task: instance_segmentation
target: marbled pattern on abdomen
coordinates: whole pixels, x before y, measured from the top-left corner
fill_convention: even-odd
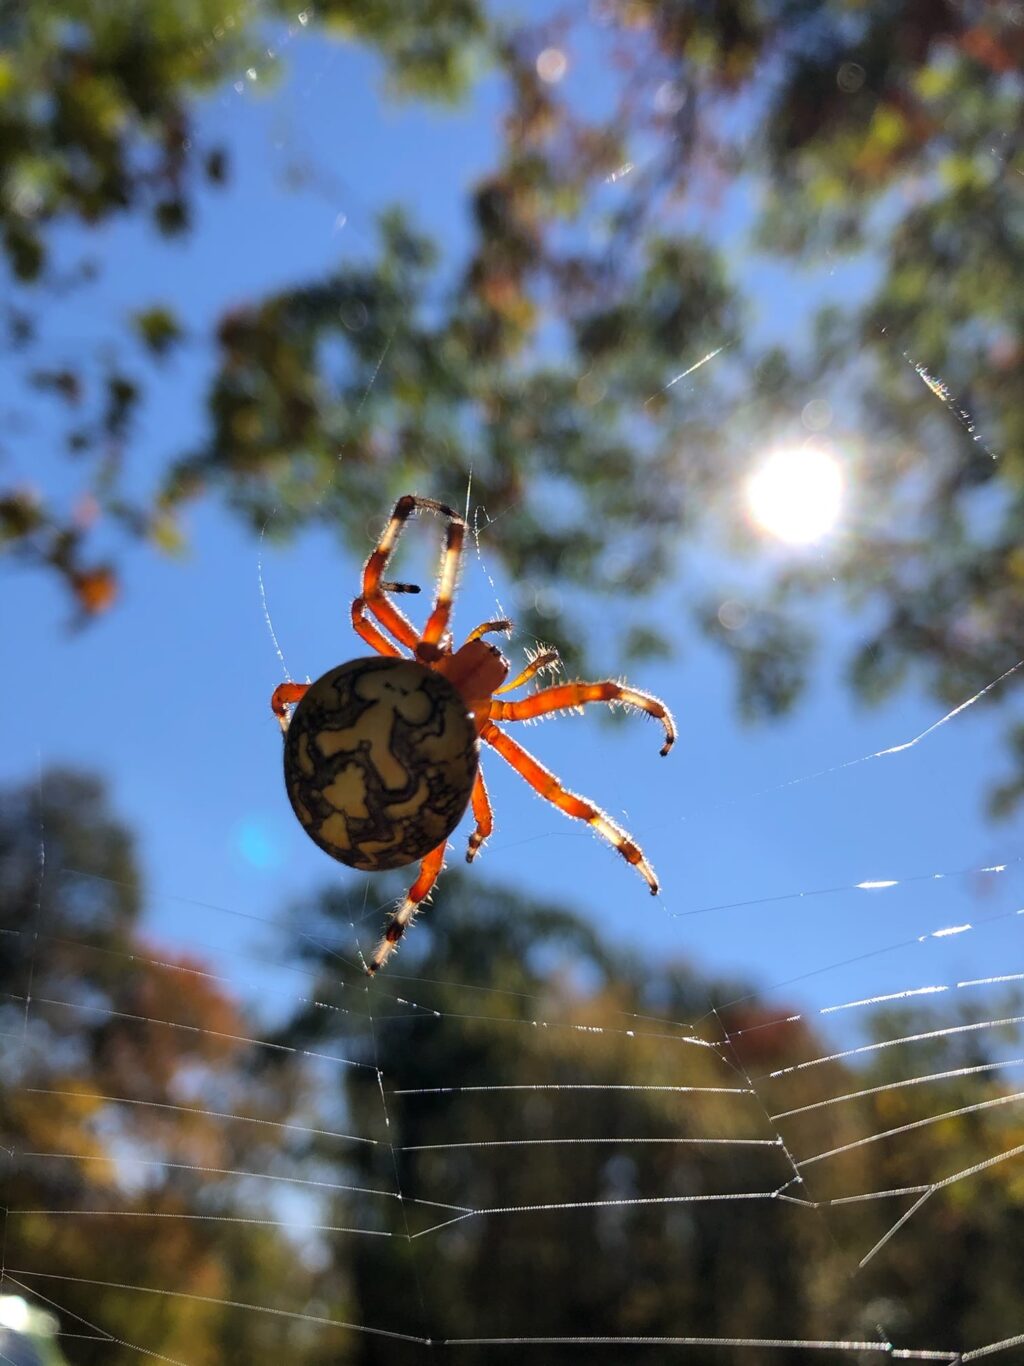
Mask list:
[[[378,656],[354,660],[331,669],[312,685],[293,713],[285,739],[285,782],[294,811],[311,838],[328,854],[347,865],[370,872],[392,869],[422,858],[452,832],[469,803],[478,760],[477,730],[458,692],[443,676],[412,660]]]

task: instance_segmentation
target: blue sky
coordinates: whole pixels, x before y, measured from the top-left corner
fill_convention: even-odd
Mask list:
[[[538,800],[496,755],[487,764],[498,828],[475,873],[541,895],[563,897],[615,939],[644,953],[688,955],[704,968],[771,988],[780,1002],[815,1006],[995,973],[1022,929],[1012,917],[1021,874],[970,872],[1014,857],[1013,832],[981,821],[983,788],[1000,769],[999,721],[983,705],[969,709],[905,752],[843,766],[917,736],[942,715],[938,704],[909,692],[870,714],[853,706],[840,681],[851,624],[822,616],[821,664],[804,707],[777,727],[749,730],[736,720],[731,672],[705,644],[685,638],[674,661],[631,668],[631,680],[669,701],[681,734],[672,756],[659,759],[657,730],[639,717],[612,729],[591,713],[524,731],[520,737],[573,788],[597,799],[640,840],[663,882],[658,901],[614,853]],[[0,778],[19,782],[52,764],[71,763],[106,775],[115,807],[139,835],[150,935],[161,944],[210,956],[237,987],[287,1002],[292,983],[262,960],[280,956],[280,935],[259,923],[337,879],[351,887],[354,904],[376,905],[374,888],[328,861],[294,822],[280,779],[280,738],[268,702],[283,673],[261,600],[260,567],[271,622],[290,674],[301,679],[364,651],[346,623],[360,564],[322,531],[264,550],[212,499],[188,514],[189,556],[177,562],[135,546],[123,553],[124,601],[86,632],[65,633],[66,604],[55,583],[7,564],[0,567],[14,719],[0,759]],[[104,267],[95,286],[54,305],[44,325],[56,358],[116,332],[132,308],[166,300],[182,315],[194,339],[154,379],[129,477],[138,489],[154,483],[163,462],[198,438],[211,353],[201,338],[223,310],[370,251],[375,209],[396,201],[456,259],[467,238],[466,193],[494,152],[501,91],[485,78],[468,108],[450,112],[386,103],[374,59],[303,32],[283,47],[284,71],[275,86],[243,78],[206,103],[200,122],[205,139],[227,142],[233,168],[228,190],[204,195],[197,230],[179,244],[159,242],[142,226],[117,222],[96,235],[65,227],[56,238],[66,260],[97,249]],[[754,304],[752,326],[789,335],[827,290],[842,301],[862,291],[871,263],[795,276],[765,267],[742,243],[750,206],[734,195],[716,227]],[[513,595],[500,570],[500,519],[468,558],[455,624],[463,634]],[[47,419],[40,413],[18,473],[73,496],[75,469],[47,445]],[[663,612],[676,619],[695,582],[682,574],[662,591]],[[734,567],[709,560],[686,566],[711,588]],[[285,183],[296,165],[317,171],[298,191]],[[615,677],[623,665],[594,642],[592,654]],[[422,555],[436,529],[426,522],[415,528]],[[809,400],[827,394],[793,393],[794,421]],[[870,892],[856,883],[896,879],[901,885]],[[360,930],[364,950],[378,930],[378,916]],[[428,915],[444,915],[443,881]],[[969,924],[974,928],[932,939],[933,930]],[[829,556],[830,541],[804,554]]]

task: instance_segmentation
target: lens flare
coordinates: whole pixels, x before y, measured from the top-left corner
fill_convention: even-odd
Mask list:
[[[842,502],[843,480],[839,460],[822,446],[783,447],[771,452],[747,480],[745,494],[749,514],[760,527],[781,540],[793,545],[810,544],[820,539],[834,527],[839,517]]]
[[[231,834],[235,851],[248,866],[261,871],[268,871],[279,867],[283,861],[281,847],[270,822],[254,815],[248,815],[239,820]]]

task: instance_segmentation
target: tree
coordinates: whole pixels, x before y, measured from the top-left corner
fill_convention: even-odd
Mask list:
[[[0,1080],[5,1148],[5,1273],[59,1309],[64,1332],[96,1331],[74,1345],[75,1362],[136,1361],[136,1345],[201,1364],[256,1357],[276,1342],[284,1352],[293,1332],[288,1321],[231,1311],[228,1300],[273,1304],[286,1286],[293,1297],[309,1289],[303,1265],[273,1222],[274,1210],[259,1182],[244,1175],[274,1171],[276,1135],[296,1096],[286,1076],[262,1086],[244,1041],[250,1032],[237,1006],[204,963],[148,943],[138,929],[142,898],[131,833],[111,812],[99,780],[56,768],[0,797],[0,1022],[9,1043]],[[118,1285],[168,1291],[168,1295],[116,1289]]]
[[[165,303],[141,299],[126,336],[115,335],[84,363],[49,365],[37,342],[37,326],[48,300],[92,278],[96,268],[89,258],[70,264],[52,246],[53,235],[70,222],[94,228],[127,214],[147,220],[165,238],[191,232],[202,187],[223,185],[230,172],[227,150],[196,137],[195,103],[258,62],[265,78],[273,76],[275,55],[264,34],[288,36],[309,26],[314,13],[271,1],[228,10],[217,0],[182,6],[171,0],[145,0],[126,9],[99,0],[60,0],[52,5],[8,5],[0,17],[0,248],[11,286],[1,316],[7,349],[20,364],[28,391],[55,398],[68,420],[67,456],[91,469],[91,492],[68,509],[52,491],[16,484],[0,490],[0,544],[31,564],[53,570],[67,583],[81,619],[109,609],[118,591],[116,565],[90,550],[90,531],[106,520],[169,551],[178,548],[180,535],[165,511],[126,497],[120,479],[146,383],[139,362],[164,359],[185,337],[180,320]],[[317,22],[374,45],[383,56],[395,91],[451,100],[465,88],[484,24],[475,0],[403,5],[328,0],[316,7]],[[25,417],[19,413],[5,425],[16,430]]]
[[[866,1038],[876,1042],[932,1031],[926,1044],[868,1052],[860,1069],[833,1060],[808,1069],[794,1066],[833,1051],[796,1011],[672,961],[637,963],[601,943],[585,919],[449,873],[443,895],[390,971],[361,996],[358,964],[345,965],[352,904],[342,892],[324,893],[316,915],[303,903],[303,967],[317,972],[316,1007],[299,1010],[281,1037],[294,1047],[343,1052],[351,1061],[344,1093],[321,1087],[322,1127],[361,1136],[348,1151],[325,1139],[294,1155],[344,1186],[332,1200],[331,1222],[385,1233],[336,1246],[333,1273],[358,1324],[436,1342],[464,1338],[459,1355],[484,1362],[495,1349],[479,1339],[545,1338],[544,1361],[571,1361],[581,1350],[556,1341],[586,1337],[872,1338],[880,1315],[900,1346],[976,1346],[1016,1332],[1017,1257],[1024,1215],[1011,1161],[1021,1130],[997,1058],[1019,1045],[1019,1003],[1007,998],[1003,1036],[946,1029],[958,1022],[937,1011],[892,1009],[871,1015]],[[984,1176],[935,1191],[928,1213],[899,1232],[898,1255],[856,1267],[914,1198],[852,1201],[848,1197],[922,1185],[983,1163]],[[371,1333],[357,1334],[352,1347],[360,1363],[417,1359],[417,1349]],[[679,1348],[646,1346],[644,1359],[674,1361]],[[751,1351],[722,1349],[722,1359],[748,1366]],[[793,1163],[835,1149],[835,1158],[795,1168]]]
[[[350,952],[352,919],[365,919],[343,888],[303,899],[295,962],[311,979],[306,996],[262,1049],[246,1046],[260,1027],[231,1000],[211,966],[144,942],[137,929],[141,898],[130,833],[111,813],[98,781],[58,769],[0,799],[1,1028],[16,1039],[0,1074],[5,1156],[5,1278],[52,1301],[65,1331],[99,1334],[67,1341],[76,1362],[135,1360],[139,1349],[200,1363],[256,1359],[269,1351],[302,1366],[425,1359],[452,1338],[470,1363],[494,1354],[482,1338],[685,1337],[867,1341],[883,1330],[908,1350],[982,1347],[1018,1331],[1024,1205],[1013,1157],[1024,1144],[1012,1067],[1020,1051],[1022,1004],[1015,990],[958,1013],[901,1003],[862,1013],[865,1050],[856,1066],[794,1008],[653,954],[641,966],[567,909],[449,873],[443,895],[385,975],[369,982]],[[277,1225],[298,1194],[314,1204],[313,1227],[292,1241]],[[580,1347],[548,1343],[544,1361],[575,1360]],[[751,1366],[753,1349],[720,1347],[723,1360]],[[679,1349],[644,1346],[645,1360],[675,1361]],[[894,1253],[857,1263],[891,1231]],[[922,1209],[892,1232],[923,1194]]]
[[[735,660],[743,711],[774,716],[800,697],[825,606],[853,613],[863,635],[849,662],[849,683],[868,701],[913,681],[954,705],[1016,664],[1021,633],[1020,491],[1024,436],[1019,406],[1024,327],[1018,298],[1023,32],[1012,4],[767,0],[712,6],[637,0],[591,7],[604,36],[596,59],[612,113],[592,114],[537,58],[557,42],[573,57],[579,34],[568,20],[509,30],[490,11],[455,2],[389,20],[377,7],[325,11],[384,54],[398,83],[433,98],[458,98],[474,65],[489,60],[503,77],[508,109],[499,161],[472,191],[473,248],[455,270],[396,213],[383,218],[377,258],[242,307],[221,321],[207,441],[172,465],[152,507],[128,509],[113,491],[109,459],[97,465],[98,508],[172,545],[177,511],[190,498],[215,487],[252,523],[284,532],[323,515],[362,550],[364,519],[423,478],[450,501],[463,499],[469,478],[488,516],[503,516],[499,548],[519,586],[521,626],[579,655],[581,639],[543,591],[554,579],[628,597],[632,611],[620,645],[624,655],[664,650],[676,642],[643,613],[643,593],[676,570],[688,545],[725,549],[740,581],[752,538],[735,493],[765,435],[804,436],[800,413],[809,396],[827,392],[833,432],[846,441],[854,504],[847,541],[824,564],[775,569],[761,594],[738,582],[743,613],[723,626],[720,603],[688,598],[685,611]],[[729,188],[760,204],[752,236],[763,261],[785,263],[793,289],[815,311],[797,271],[814,260],[857,261],[872,279],[859,306],[819,309],[809,346],[801,326],[778,347],[752,342],[744,307],[751,288],[726,273],[714,200]],[[57,567],[88,611],[110,602],[114,570],[81,562],[93,505],[71,522],[14,490],[0,506],[10,545]],[[122,446],[137,386],[113,374],[106,389],[106,446]],[[1024,730],[1010,732],[1010,773],[993,795],[993,810],[1008,811],[1024,792]],[[138,323],[152,351],[173,343],[174,322],[150,310]],[[38,384],[74,403],[76,378],[40,368]],[[671,381],[715,353],[685,388]],[[199,74],[174,89],[184,109]],[[32,50],[32,29],[15,35]]]

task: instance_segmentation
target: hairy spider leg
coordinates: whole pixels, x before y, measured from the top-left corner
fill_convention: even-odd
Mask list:
[[[591,702],[621,703],[644,711],[662,721],[667,736],[660,753],[667,756],[676,738],[675,724],[671,712],[659,699],[642,691],[611,681],[593,682],[573,682],[542,689],[526,698],[510,702],[491,702],[490,718],[496,721],[513,721],[533,719],[553,712],[575,708]]]
[[[466,524],[458,514],[440,504],[435,505],[449,520],[434,607],[424,629],[417,655],[427,661],[436,657],[435,653],[448,627],[461,559]]]
[[[368,975],[373,976],[383,965],[395,949],[422,902],[428,897],[442,870],[447,843],[446,839],[426,855],[421,862],[417,877],[404,898],[392,915],[367,967]]]
[[[419,638],[413,625],[406,616],[387,599],[385,592],[390,585],[381,580],[384,571],[407,520],[419,506],[447,513],[451,510],[436,502],[411,495],[404,495],[399,499],[379,541],[367,560],[363,572],[361,596],[353,603],[352,616],[354,627],[365,605],[392,636],[414,652]],[[366,635],[360,630],[361,635],[371,643]]]
[[[659,889],[657,878],[638,845],[596,805],[565,788],[557,777],[514,740],[490,721],[481,729],[481,739],[498,751],[512,767],[516,769],[538,794],[573,818],[583,820],[615,847],[626,860],[635,867],[648,884],[652,895],[656,895]]]
[[[351,607],[351,621],[353,628],[360,637],[375,650],[382,655],[396,657],[404,657],[401,650],[388,639],[366,615],[366,600],[360,597],[353,600]]]
[[[288,706],[299,703],[311,686],[307,683],[286,682],[279,685],[272,694],[271,705],[283,732],[287,731],[289,720]]]
[[[543,669],[559,663],[559,655],[554,649],[540,651],[534,658],[532,658],[518,675],[495,690],[496,694],[513,690],[523,685]],[[508,619],[499,619],[483,623],[475,628],[466,639],[465,644],[469,644],[488,633],[506,633],[513,629],[513,622]]]
[[[465,645],[480,638],[487,633],[503,633],[510,632],[513,628],[513,622],[507,619],[499,619],[485,622],[477,626],[466,638]]]
[[[495,695],[513,690],[523,685],[543,669],[550,667],[559,663],[560,658],[556,650],[548,650],[540,653],[530,660],[521,672],[511,680],[505,683],[495,691]]]
[[[465,861],[471,864],[483,844],[493,831],[493,810],[481,769],[477,767],[471,798],[473,814],[476,822],[475,828],[469,838]]]

